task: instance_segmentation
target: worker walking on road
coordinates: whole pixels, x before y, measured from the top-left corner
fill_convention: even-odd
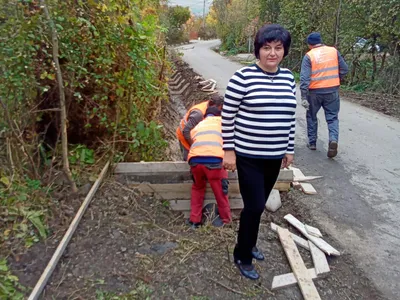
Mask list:
[[[190,224],[196,227],[201,225],[203,205],[206,188],[207,179],[211,187],[215,196],[220,217],[225,224],[231,222],[231,217],[230,206],[228,198],[228,173],[222,166],[224,152],[222,148],[223,144],[221,129],[221,110],[215,106],[207,107],[205,114],[205,119],[198,124],[191,132],[192,142],[188,156],[189,163],[193,177],[193,182],[191,194],[191,203]]]
[[[223,100],[224,98],[217,93],[212,95],[210,100],[205,101],[191,107],[181,121],[179,126],[176,130],[176,134],[179,141],[184,161],[187,161],[188,154],[192,141],[190,133],[193,128],[203,120],[206,111],[208,107],[214,106],[222,109]]]
[[[308,149],[316,150],[318,123],[317,114],[322,105],[325,112],[325,118],[328,125],[329,135],[329,143],[327,156],[331,158],[336,157],[338,150],[339,126],[338,116],[340,107],[339,91],[340,81],[348,72],[348,66],[340,54],[335,48],[324,45],[319,32],[313,32],[307,38],[307,43],[310,50],[304,57],[302,62],[300,78],[300,84],[302,104],[307,110]]]

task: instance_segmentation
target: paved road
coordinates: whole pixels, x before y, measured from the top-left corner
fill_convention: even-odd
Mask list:
[[[297,112],[296,154],[295,163],[306,175],[323,175],[324,179],[312,182],[319,194],[315,196],[307,196],[302,200],[314,213],[321,227],[339,242],[343,253],[351,253],[358,265],[375,284],[378,289],[389,299],[399,299],[400,289],[400,137],[400,122],[394,119],[342,99],[341,103],[340,122],[339,155],[333,160],[326,158],[326,152],[328,139],[327,128],[322,110],[319,115],[319,140],[317,144],[318,151],[312,152],[306,148],[306,128],[305,111],[299,104]],[[217,39],[180,47],[184,60],[189,63],[194,70],[205,77],[217,80],[219,90],[223,96],[227,84],[233,73],[242,66],[227,59],[209,49],[219,44]]]

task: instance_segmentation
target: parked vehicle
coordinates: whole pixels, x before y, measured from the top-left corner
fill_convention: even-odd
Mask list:
[[[372,46],[371,41],[364,38],[358,37],[356,39],[356,43],[352,46],[356,49],[365,49],[369,51],[367,52],[371,52],[372,50]],[[375,48],[376,52],[380,52],[381,51],[381,47],[377,44],[375,44]]]

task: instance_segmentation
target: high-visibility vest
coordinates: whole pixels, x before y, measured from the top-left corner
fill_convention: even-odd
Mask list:
[[[311,49],[307,54],[311,61],[311,81],[308,89],[316,89],[334,87],[340,85],[339,70],[338,55],[337,51],[334,47],[324,46]]]
[[[190,148],[188,156],[188,161],[193,157],[215,157],[224,158],[224,153],[223,146],[221,118],[220,116],[214,117],[209,116],[198,124],[191,132],[191,136],[193,143]]]
[[[180,124],[176,130],[176,133],[177,137],[183,146],[188,150],[190,149],[190,145],[189,144],[184,137],[183,132],[184,129],[187,123],[189,115],[190,115],[193,110],[200,110],[203,117],[203,119],[209,104],[208,100],[193,106],[190,108],[184,117],[180,122]]]

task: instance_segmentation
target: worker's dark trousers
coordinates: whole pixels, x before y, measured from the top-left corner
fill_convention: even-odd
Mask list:
[[[338,117],[340,106],[339,91],[334,91],[336,92],[325,94],[318,94],[312,91],[308,96],[309,108],[306,115],[307,119],[307,127],[309,144],[316,145],[318,133],[318,121],[317,114],[321,107],[324,109],[326,122],[327,122],[329,133],[329,142],[334,141],[338,142],[339,136],[339,122]]]
[[[231,219],[230,202],[229,204],[227,186],[223,188],[223,182],[227,181],[228,175],[226,170],[222,168],[216,169],[209,169],[206,165],[198,164],[194,166],[191,166],[191,171],[193,178],[193,182],[191,194],[191,206],[190,221],[194,223],[200,223],[202,218],[202,213],[207,181],[207,179],[215,196],[218,208],[219,215],[224,223],[229,223]]]
[[[239,260],[244,264],[252,264],[252,249],[256,244],[258,236],[260,220],[265,207],[266,202],[273,187],[278,177],[281,167],[282,159],[258,159],[245,157],[237,155],[236,160],[240,191],[244,203],[244,207],[241,213],[237,244],[234,253],[235,260]]]
[[[183,161],[187,161],[188,157],[188,155],[189,151],[185,148],[181,142],[179,142],[180,148],[182,153]]]

